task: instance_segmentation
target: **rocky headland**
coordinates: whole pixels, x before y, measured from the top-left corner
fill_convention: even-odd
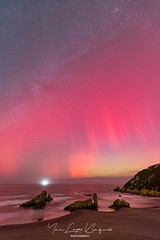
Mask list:
[[[160,164],[156,164],[156,165],[151,166],[146,169],[144,169],[136,174],[133,178],[126,183],[120,190],[120,192],[124,193],[128,193],[142,195],[147,196],[160,197]]]

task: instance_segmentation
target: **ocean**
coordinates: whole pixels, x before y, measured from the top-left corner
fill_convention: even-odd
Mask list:
[[[42,186],[38,184],[6,184],[0,185],[0,225],[20,224],[24,223],[28,223],[37,221],[37,219],[42,218],[45,220],[59,217],[71,213],[63,210],[65,206],[77,200],[85,200],[89,198],[83,194],[92,194],[96,192],[98,196],[99,211],[114,211],[108,208],[117,198],[123,199],[129,202],[132,208],[141,208],[156,207],[160,207],[160,198],[148,197],[134,195],[128,194],[122,194],[117,192],[113,192],[113,190],[118,184],[107,184],[102,182],[100,183],[85,183],[81,184],[75,183],[65,183],[53,184],[46,186]],[[36,209],[19,207],[19,205],[29,200],[34,197],[38,194],[43,190],[47,190],[51,195],[54,201],[47,203],[44,209]],[[121,195],[121,197],[118,196]]]

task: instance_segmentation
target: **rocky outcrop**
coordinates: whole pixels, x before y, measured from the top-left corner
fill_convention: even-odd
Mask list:
[[[76,201],[73,203],[65,207],[64,210],[68,210],[72,212],[73,211],[80,209],[88,209],[97,210],[98,208],[98,198],[96,193],[94,193],[92,199],[90,199],[83,201]]]
[[[119,192],[120,190],[119,185],[118,187],[117,187],[112,191]]]
[[[90,209],[92,206],[92,201],[90,198],[89,200],[81,201],[76,201],[73,203],[65,207],[64,210],[74,211],[80,209]]]
[[[44,191],[38,195],[34,198],[20,205],[20,207],[24,207],[27,208],[32,207],[36,209],[43,208],[45,205],[47,201],[49,201],[53,200],[51,196],[49,195],[51,194],[47,194],[47,191]]]
[[[156,164],[156,165],[151,166],[139,172],[130,180],[119,190],[122,192],[137,194],[147,196],[151,196],[160,197],[160,164]]]
[[[110,206],[110,208],[117,210],[124,207],[130,207],[130,205],[127,201],[118,199],[113,202],[113,205]]]

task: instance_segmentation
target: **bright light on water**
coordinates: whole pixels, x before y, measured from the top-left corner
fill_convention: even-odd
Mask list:
[[[46,186],[50,183],[48,179],[44,179],[41,181],[41,185]]]

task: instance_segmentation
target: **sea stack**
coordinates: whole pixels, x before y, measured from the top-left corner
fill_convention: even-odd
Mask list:
[[[50,194],[47,194],[47,191],[42,191],[41,193],[34,198],[20,205],[20,207],[26,207],[24,208],[32,207],[36,209],[43,208],[45,206],[46,202],[50,201],[54,200],[53,199]]]
[[[72,212],[73,211],[81,209],[87,209],[98,210],[98,198],[96,193],[94,193],[92,199],[90,199],[82,201],[76,201],[73,203],[65,207],[64,210],[68,210]]]

